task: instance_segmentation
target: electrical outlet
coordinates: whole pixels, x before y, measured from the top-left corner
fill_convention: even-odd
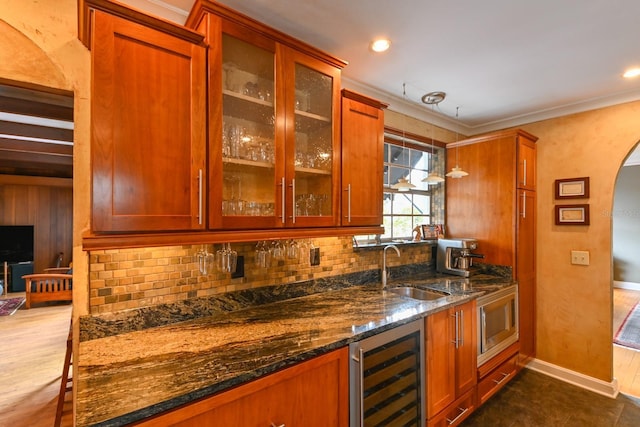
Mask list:
[[[245,277],[244,276],[244,256],[237,256],[236,267],[236,271],[230,275],[232,279]]]
[[[590,263],[589,251],[582,251],[572,250],[571,253],[571,263],[577,265],[589,265]]]
[[[320,264],[320,248],[313,248],[311,249],[310,250],[310,265],[312,266],[316,266]]]

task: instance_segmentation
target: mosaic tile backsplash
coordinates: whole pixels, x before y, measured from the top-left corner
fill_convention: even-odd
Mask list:
[[[230,274],[215,270],[206,274],[201,273],[198,258],[199,250],[214,253],[221,249],[223,245],[191,245],[130,249],[91,251],[90,256],[90,309],[92,315],[105,314],[216,295],[229,292],[309,281],[380,269],[382,264],[382,247],[353,249],[352,238],[348,236],[297,240],[296,244],[303,248],[301,257],[294,259],[285,256],[281,259],[273,259],[269,268],[260,267],[255,260],[257,242],[231,244],[231,249],[244,259],[244,277],[232,278]],[[400,245],[401,257],[388,253],[387,265],[391,267],[414,264],[429,263],[432,257],[432,246],[426,243]],[[311,244],[320,251],[320,262],[318,266],[310,265],[306,249]],[[274,243],[268,240],[265,245],[269,246]]]

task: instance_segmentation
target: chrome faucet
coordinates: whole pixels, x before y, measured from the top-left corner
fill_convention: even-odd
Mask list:
[[[386,255],[387,249],[392,248],[395,250],[399,258],[401,256],[399,250],[396,245],[391,244],[393,245],[387,245],[383,250],[383,262],[382,277],[382,281],[383,289],[386,289],[388,276],[386,265]]]

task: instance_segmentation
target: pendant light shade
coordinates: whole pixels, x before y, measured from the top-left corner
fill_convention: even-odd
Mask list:
[[[454,178],[461,178],[469,175],[468,173],[457,166],[454,166],[451,171],[446,174],[447,177]]]
[[[399,191],[408,191],[411,189],[415,188],[416,186],[410,183],[407,179],[403,178],[399,178],[397,183],[391,186],[391,188],[396,189]]]
[[[445,179],[437,174],[438,173],[429,173],[427,177],[426,177],[421,181],[426,183],[429,185],[435,185],[445,181]]]
[[[456,179],[457,178],[461,178],[469,175],[468,173],[460,168],[458,164],[458,148],[456,145],[456,166],[452,168],[452,170],[446,174],[446,176],[452,178]],[[458,113],[459,107],[456,107],[456,120],[458,120]],[[458,133],[456,129],[456,144],[458,141]]]

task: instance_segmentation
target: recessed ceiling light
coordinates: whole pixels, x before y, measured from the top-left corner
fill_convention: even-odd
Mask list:
[[[370,46],[372,51],[377,52],[383,52],[389,49],[391,43],[390,40],[386,39],[377,39],[373,41],[372,41]]]
[[[640,76],[640,68],[634,68],[627,70],[623,75],[623,77],[627,78],[631,78],[635,77]]]

